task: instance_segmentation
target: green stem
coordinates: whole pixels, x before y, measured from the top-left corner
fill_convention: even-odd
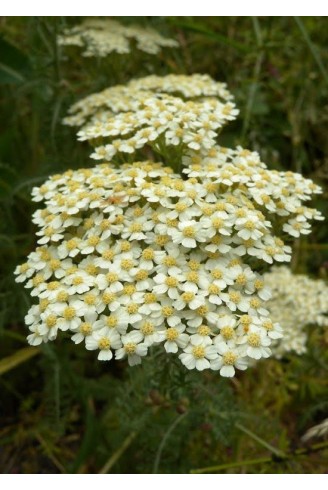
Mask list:
[[[315,46],[312,42],[308,33],[303,23],[300,18],[295,16],[294,19],[303,36],[306,43],[321,73],[327,84],[328,84],[328,74],[323,63],[321,58]]]
[[[241,424],[236,422],[235,427],[237,428],[249,436],[254,440],[260,444],[278,457],[283,458],[285,458],[285,454],[280,450],[276,448],[254,433],[250,430],[245,427]]]
[[[137,434],[138,433],[134,431],[129,434],[129,435],[123,442],[123,443],[118,449],[109,459],[99,472],[99,474],[108,474],[111,469],[134,440]]]
[[[263,61],[264,59],[263,41],[259,23],[257,17],[252,17],[253,26],[257,43],[258,53],[254,67],[253,74],[253,80],[250,86],[246,108],[245,112],[245,116],[243,125],[241,137],[243,142],[248,129],[250,123],[251,115],[253,109],[255,98],[259,83],[259,78]]]
[[[300,448],[293,452],[286,454],[284,458],[279,458],[275,455],[268,457],[264,457],[255,459],[236,462],[229,463],[208,467],[197,469],[190,470],[190,473],[195,474],[209,473],[216,472],[227,469],[231,468],[235,468],[243,466],[249,466],[264,463],[264,464],[276,462],[276,463],[285,462],[308,454],[326,449],[328,446],[328,441],[316,444],[307,448]]]
[[[185,412],[175,419],[166,432],[163,437],[158,449],[155,459],[153,469],[153,474],[157,474],[158,472],[160,462],[163,450],[166,443],[170,435],[173,431],[175,429],[188,413],[189,412]]]

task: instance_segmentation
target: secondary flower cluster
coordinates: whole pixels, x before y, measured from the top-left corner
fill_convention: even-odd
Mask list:
[[[65,30],[63,34],[59,36],[57,40],[59,45],[66,45],[76,46],[84,48],[83,55],[87,57],[97,56],[103,57],[113,52],[121,54],[130,53],[131,49],[131,41],[135,41],[137,49],[150,54],[158,54],[163,47],[177,47],[178,43],[172,39],[165,38],[152,29],[133,25],[125,26],[114,20],[103,18],[101,19],[86,19],[81,24]]]
[[[268,308],[273,318],[280,323],[284,331],[284,337],[283,342],[278,342],[273,348],[273,356],[280,358],[287,353],[292,352],[299,354],[306,352],[307,335],[306,326],[313,325],[328,326],[328,288],[324,281],[320,280],[314,280],[305,275],[293,274],[289,268],[285,267],[273,267],[272,270],[264,275],[265,283],[272,289],[272,297],[268,303]]]
[[[260,275],[253,270],[260,262],[289,261],[291,249],[273,232],[280,233],[283,225],[287,234],[308,232],[308,219],[320,217],[317,212],[301,206],[301,202],[321,190],[311,182],[293,173],[270,172],[260,160],[258,154],[239,148],[233,150],[217,147],[199,163],[197,154],[185,157],[185,179],[170,168],[150,161],[123,165],[119,168],[106,164],[53,176],[42,186],[33,190],[33,200],[44,203],[45,207],[36,211],[32,220],[38,227],[38,247],[30,254],[26,263],[16,268],[17,281],[24,281],[38,303],[32,306],[25,320],[30,330],[29,343],[35,345],[55,339],[59,331],[68,331],[75,343],[84,342],[87,349],[98,351],[98,359],[105,360],[127,358],[130,365],[139,364],[152,345],[163,344],[166,352],[176,354],[187,368],[219,370],[222,376],[233,376],[236,368],[245,370],[250,360],[269,357],[271,343],[282,336],[280,325],[272,321],[264,304],[271,296]]]
[[[186,151],[193,149],[202,154],[215,145],[218,132],[227,121],[235,119],[238,112],[232,98],[224,83],[216,82],[207,75],[194,74],[190,76],[180,75],[169,75],[164,77],[152,76],[134,80],[125,85],[114,86],[99,93],[93,94],[73,105],[70,111],[72,115],[65,119],[66,124],[79,126],[84,125],[77,135],[80,141],[88,140],[95,148],[91,158],[110,161],[118,154],[133,154],[147,148],[160,155],[167,157],[173,156],[178,160]]]

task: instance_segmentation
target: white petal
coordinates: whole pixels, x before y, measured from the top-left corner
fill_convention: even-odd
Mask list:
[[[235,374],[235,370],[233,366],[229,366],[225,365],[221,368],[220,372],[221,376],[226,377],[233,377]]]

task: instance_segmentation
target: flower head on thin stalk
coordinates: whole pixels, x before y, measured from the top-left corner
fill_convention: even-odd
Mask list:
[[[65,30],[62,34],[58,36],[57,41],[60,46],[76,46],[84,49],[83,56],[88,57],[104,57],[113,52],[120,54],[129,54],[132,49],[132,41],[136,44],[137,49],[152,55],[158,54],[162,48],[177,47],[178,45],[177,41],[164,37],[152,29],[134,25],[125,26],[115,20],[103,18],[97,19],[86,19],[80,24]]]
[[[85,343],[86,349],[98,351],[98,360],[127,359],[130,365],[139,364],[148,353],[151,346],[162,345],[167,355],[177,355],[186,368],[219,370],[221,376],[233,376],[236,369],[245,369],[253,359],[267,358],[271,354],[270,345],[282,336],[280,326],[270,318],[266,303],[271,294],[258,270],[260,264],[290,261],[291,249],[282,239],[284,224],[296,219],[303,223],[320,217],[318,212],[300,205],[321,189],[297,174],[269,171],[256,153],[239,148],[231,150],[215,146],[199,163],[199,155],[192,152],[184,157],[184,176],[174,173],[171,168],[149,161],[125,164],[118,168],[107,163],[50,177],[42,186],[33,190],[33,199],[45,205],[32,216],[37,227],[38,247],[29,255],[26,263],[16,268],[17,281],[25,282],[36,302],[25,318],[30,330],[29,343],[35,345],[55,339],[60,332],[69,332],[75,343]]]
[[[265,282],[270,288],[272,292],[272,296],[267,305],[270,311],[272,319],[283,327],[284,333],[283,342],[275,341],[272,349],[274,357],[279,358],[290,352],[294,352],[300,355],[305,353],[307,349],[307,345],[308,334],[305,327],[311,325],[328,326],[328,288],[323,280],[315,280],[303,274],[293,274],[288,267],[282,266],[280,267],[273,267],[272,270],[264,275]],[[271,332],[273,325],[268,322],[266,326],[269,335],[274,339],[275,335]]]

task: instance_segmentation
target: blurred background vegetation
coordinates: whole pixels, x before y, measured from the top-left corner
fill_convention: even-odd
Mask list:
[[[83,58],[78,48],[57,49],[56,36],[64,28],[79,22],[80,18],[4,17],[0,19],[0,268],[0,392],[0,472],[5,473],[92,473],[105,472],[128,473],[187,473],[200,468],[215,467],[209,472],[288,473],[321,473],[327,470],[327,444],[321,440],[302,443],[301,437],[307,429],[327,418],[328,406],[327,371],[327,335],[315,326],[309,327],[309,350],[304,356],[291,355],[280,361],[268,360],[231,380],[221,379],[217,373],[188,373],[169,359],[169,363],[159,365],[155,358],[147,360],[140,366],[128,369],[124,362],[99,363],[93,354],[64,340],[37,348],[26,348],[24,318],[29,305],[29,297],[13,278],[13,270],[36,245],[31,215],[35,207],[30,198],[31,187],[42,183],[48,175],[72,168],[92,166],[87,145],[76,142],[74,131],[60,123],[70,104],[89,93],[137,76],[173,73],[208,73],[217,80],[226,81],[241,111],[240,117],[223,132],[220,143],[229,146],[239,144],[258,150],[269,167],[300,172],[327,188],[328,168],[327,156],[328,84],[327,58],[328,32],[325,18],[252,17],[158,17],[118,18],[123,24],[135,23],[152,27],[162,34],[177,39],[182,48],[165,50],[157,57],[136,51],[131,55],[110,56],[103,59]],[[328,278],[327,227],[319,221],[312,234],[296,242],[293,269],[315,277]],[[327,192],[314,203],[323,213],[327,212]]]

